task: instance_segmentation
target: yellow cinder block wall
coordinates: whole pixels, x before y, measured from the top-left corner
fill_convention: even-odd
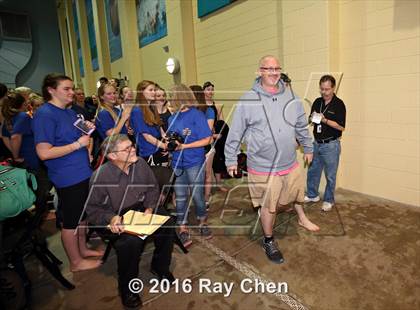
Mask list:
[[[216,101],[224,106],[225,119],[229,119],[231,108],[242,93],[250,88],[256,75],[257,63],[260,57],[267,54],[277,55],[284,70],[291,76],[295,93],[303,100],[307,112],[311,103],[318,95],[318,79],[323,74],[329,72],[338,78],[343,77],[337,93],[347,105],[347,126],[342,143],[342,154],[337,186],[359,192],[420,206],[419,140],[420,126],[419,80],[420,32],[419,1],[370,0],[364,1],[278,0],[239,0],[203,18],[197,18],[197,0],[166,0],[168,30],[167,36],[142,48],[138,47],[137,29],[134,0],[120,0],[119,7],[123,52],[123,57],[108,66],[109,70],[94,72],[86,72],[89,78],[82,79],[84,83],[94,83],[99,75],[108,71],[113,76],[117,76],[118,72],[128,76],[133,88],[142,79],[152,79],[167,88],[175,82],[194,83],[201,84],[210,79],[217,87]],[[181,72],[176,78],[165,72],[165,62],[169,56],[177,57],[181,64]],[[106,39],[106,24],[100,23],[97,38]],[[110,61],[105,47],[100,54],[100,63]],[[93,5],[102,8],[98,11],[94,8],[95,14],[101,14],[103,6],[95,0]],[[66,64],[77,63],[74,59],[67,59]],[[66,53],[65,57],[74,57],[75,53]],[[163,50],[164,45],[169,47],[169,54]],[[95,85],[85,85],[85,89],[92,89]],[[82,48],[89,46],[83,43]]]
[[[340,70],[344,72],[340,94],[347,104],[348,114],[347,130],[343,144],[343,150],[341,166],[341,186],[356,191],[420,206],[420,175],[419,171],[420,155],[419,149],[420,119],[419,80],[420,34],[420,1],[340,1],[339,6],[340,22],[339,26],[340,40]]]
[[[281,33],[281,2],[269,0],[253,1],[244,1],[240,0],[206,17],[198,18],[197,7],[197,1],[193,1],[195,45],[197,68],[197,81],[201,86],[206,81],[212,81],[216,89],[216,102],[223,107],[223,113],[226,120],[230,120],[232,109],[237,99],[246,91],[250,89],[257,75],[258,61],[263,55],[272,54],[282,58],[280,44],[282,38]]]

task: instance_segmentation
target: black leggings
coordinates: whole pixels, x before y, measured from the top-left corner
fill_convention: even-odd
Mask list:
[[[83,181],[74,185],[62,188],[56,188],[59,200],[58,206],[58,210],[61,214],[62,218],[62,228],[67,229],[76,229],[79,224],[79,222],[84,220],[86,216],[85,212],[83,212],[85,203],[89,193],[89,178]]]

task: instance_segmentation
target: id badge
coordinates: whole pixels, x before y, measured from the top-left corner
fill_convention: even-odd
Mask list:
[[[317,130],[316,128],[317,133],[321,133],[322,131],[322,125],[317,125]]]

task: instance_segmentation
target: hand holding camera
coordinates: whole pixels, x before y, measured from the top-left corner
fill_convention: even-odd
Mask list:
[[[167,149],[169,152],[178,151],[182,148],[182,146],[180,147],[184,142],[184,138],[179,133],[175,132],[169,132],[166,137],[167,143]]]

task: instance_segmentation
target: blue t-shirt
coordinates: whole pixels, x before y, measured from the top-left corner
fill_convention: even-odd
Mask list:
[[[12,118],[11,125],[12,123],[12,129],[9,131],[6,124],[3,127],[2,131],[2,135],[10,138],[13,134],[18,134],[22,135],[22,140],[20,149],[19,153],[19,157],[24,158],[25,162],[31,170],[37,170],[39,166],[39,159],[36,153],[34,141],[34,135],[32,129],[32,118],[25,112],[20,112]]]
[[[216,116],[213,108],[209,107],[208,106],[205,112],[206,118],[208,120],[210,119],[215,120]]]
[[[130,124],[133,129],[135,134],[138,147],[138,155],[142,157],[147,157],[159,151],[159,149],[157,146],[150,143],[144,138],[143,133],[149,134],[158,139],[162,138],[161,137],[159,126],[155,125],[155,126],[148,125],[144,120],[143,113],[139,107],[135,107],[132,111],[130,117]]]
[[[168,132],[176,132],[184,137],[184,144],[188,144],[211,136],[212,134],[209,128],[205,115],[200,111],[194,108],[191,108],[184,112],[178,112],[172,115],[169,119],[169,127]],[[172,164],[173,168],[177,168],[186,169],[200,165],[205,161],[205,151],[203,146],[198,148],[192,148],[173,152],[173,159]]]
[[[95,121],[96,130],[97,130],[101,138],[101,139],[105,139],[107,137],[106,132],[110,129],[115,128],[116,124],[112,116],[107,110],[103,109],[98,113],[98,114]],[[118,115],[118,119],[121,116],[122,110],[118,110],[120,109],[113,107],[114,112]],[[127,134],[128,132],[126,126],[124,125],[121,130],[119,134]]]
[[[46,101],[35,113],[32,125],[36,144],[45,142],[55,146],[63,146],[73,143],[82,136],[82,132],[73,125],[77,118],[77,114],[71,109],[61,109]],[[52,159],[45,160],[50,180],[54,183],[55,187],[60,188],[71,186],[87,179],[91,176],[92,172],[89,162],[88,149],[83,147],[64,156]]]

